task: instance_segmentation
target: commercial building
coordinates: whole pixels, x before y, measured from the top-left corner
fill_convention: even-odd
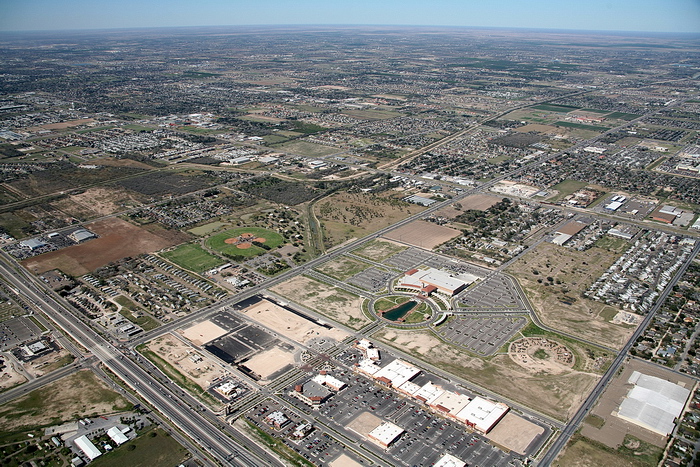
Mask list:
[[[422,269],[424,270],[412,269],[406,272],[399,284],[400,287],[407,287],[420,289],[426,296],[434,291],[438,291],[447,295],[452,296],[460,292],[472,282],[477,279],[475,275],[464,278],[457,277],[443,271],[433,268]]]
[[[634,370],[627,383],[634,385],[625,398],[618,409],[617,416],[623,419],[666,437],[673,431],[676,418],[680,416],[691,391],[679,385],[660,378],[646,375]]]
[[[458,413],[468,405],[471,400],[470,398],[464,395],[450,391],[445,391],[432,401],[429,405],[430,407],[451,417],[456,418]]]
[[[385,448],[388,448],[404,431],[403,429],[389,422],[384,422],[368,433],[368,438]]]
[[[311,380],[303,384],[296,385],[291,395],[299,399],[308,405],[314,407],[318,407],[332,395],[331,391],[323,385]]]
[[[276,411],[269,414],[264,420],[266,424],[273,426],[278,429],[280,429],[290,423],[289,419],[282,411]]]
[[[89,460],[93,460],[98,457],[102,454],[87,437],[88,436],[83,435],[75,439],[74,442],[75,445]]]
[[[113,442],[117,444],[118,446],[128,441],[129,439],[120,429],[115,426],[107,430],[107,435],[111,438]]]
[[[480,397],[476,397],[463,408],[455,417],[464,423],[468,426],[473,428],[485,434],[489,432],[501,419],[509,411],[509,407],[502,403],[495,403]]]
[[[85,229],[78,229],[67,236],[73,240],[78,243],[91,239],[98,237],[93,233]]]
[[[465,467],[467,464],[456,457],[448,453],[444,454],[434,465],[434,467]]]
[[[421,370],[413,365],[398,359],[397,359],[379,370],[373,376],[376,381],[389,387],[395,388],[399,387],[419,374]]]

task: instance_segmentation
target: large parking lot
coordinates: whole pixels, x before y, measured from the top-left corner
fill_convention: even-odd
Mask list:
[[[470,287],[458,295],[459,303],[460,308],[466,308],[474,311],[481,310],[487,311],[509,309],[527,310],[526,306],[522,299],[518,290],[509,277],[502,275],[494,275]]]
[[[471,465],[490,466],[521,465],[519,455],[505,452],[489,443],[482,435],[468,431],[465,426],[432,413],[416,401],[376,384],[371,380],[347,369],[333,371],[333,376],[348,384],[346,388],[335,394],[317,409],[313,409],[296,398],[288,395],[283,396],[288,403],[297,407],[301,411],[313,411],[320,421],[335,430],[342,431],[348,437],[357,439],[357,443],[378,456],[387,459],[391,465],[420,466],[430,466],[448,452]],[[368,423],[358,423],[359,417],[364,420],[376,420],[374,424],[388,421],[404,429],[404,433],[386,450],[368,439],[360,426],[367,427]],[[357,352],[349,350],[338,356],[342,362],[350,364],[360,358]],[[436,378],[421,374],[412,381],[420,385]],[[306,380],[300,380],[289,386],[289,390]]]
[[[527,319],[523,317],[508,318],[482,317],[454,316],[446,323],[439,326],[436,331],[442,338],[452,343],[466,348],[481,355],[492,355],[520,329],[527,324]]]

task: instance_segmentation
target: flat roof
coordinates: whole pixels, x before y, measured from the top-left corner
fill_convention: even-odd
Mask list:
[[[559,228],[556,232],[563,234],[571,235],[572,236],[584,229],[587,225],[583,223],[576,221],[572,221]]]
[[[405,431],[402,428],[389,422],[384,422],[369,432],[368,436],[373,439],[374,439],[387,446],[391,443]]]
[[[466,463],[462,461],[458,458],[446,452],[434,465],[433,463],[434,467],[465,467]]]
[[[461,410],[468,405],[471,399],[465,395],[449,391],[445,391],[430,403],[434,406],[439,406],[447,410],[448,413],[455,415]]]
[[[413,396],[424,400],[429,404],[441,395],[445,391],[439,386],[431,382],[428,382],[417,392]]]
[[[375,379],[382,378],[382,377],[388,379],[394,387],[398,387],[411,379],[420,373],[421,370],[411,364],[398,359],[388,364],[373,375]]]
[[[469,404],[457,414],[457,418],[475,425],[473,426],[486,434],[508,411],[509,407],[502,403],[496,403],[476,396]]]

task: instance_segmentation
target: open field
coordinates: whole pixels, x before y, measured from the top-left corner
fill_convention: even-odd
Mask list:
[[[262,300],[257,303],[243,310],[248,318],[259,323],[269,329],[293,341],[305,344],[311,339],[319,337],[332,339],[338,341],[345,339],[349,334],[337,328],[329,329],[318,325],[293,313],[286,309],[268,300]]]
[[[309,309],[347,326],[354,329],[359,329],[372,321],[362,313],[362,298],[339,288],[300,275],[275,286],[270,290]]]
[[[296,140],[296,141],[285,143],[275,148],[288,153],[312,157],[319,157],[324,156],[342,151],[337,148],[326,146],[305,141],[300,141]]]
[[[16,431],[23,428],[43,426],[88,416],[96,416],[126,411],[131,408],[131,404],[119,394],[107,388],[106,384],[99,379],[89,370],[81,370],[58,380],[11,401],[0,407],[0,431]]]
[[[150,467],[162,465],[178,465],[189,457],[189,452],[162,429],[158,428],[141,434],[137,438],[126,443],[110,452],[104,454],[89,464],[94,467]]]
[[[324,263],[316,269],[325,274],[338,280],[344,281],[364,270],[370,267],[370,264],[361,261],[347,256],[340,256],[340,257]]]
[[[523,418],[511,411],[507,413],[504,417],[488,435],[488,437],[492,442],[511,450],[523,454],[534,439],[543,433],[545,429]]]
[[[182,335],[194,344],[198,346],[202,346],[213,340],[214,340],[228,333],[226,329],[222,328],[211,321],[204,321],[179,331]]]
[[[558,419],[565,420],[572,416],[600,378],[597,374],[572,369],[557,374],[541,373],[538,368],[528,368],[518,365],[507,355],[498,355],[487,358],[477,358],[468,352],[443,342],[429,330],[402,330],[384,328],[371,337],[410,354],[416,358],[497,393],[526,406]]]
[[[579,467],[602,466],[631,467],[655,467],[660,460],[663,449],[651,446],[630,436],[624,445],[617,449],[610,448],[601,443],[597,442],[576,434],[570,441],[562,452],[552,464],[553,467]]]
[[[256,354],[245,362],[245,366],[258,375],[259,375],[262,381],[268,380],[268,378],[289,365],[294,364],[294,357],[293,353],[278,347],[275,347]]]
[[[502,198],[494,196],[483,194],[477,194],[468,196],[459,202],[464,210],[474,210],[485,211],[496,204],[500,202]]]
[[[21,261],[26,268],[35,273],[41,273],[54,269],[58,269],[68,274],[75,276],[83,275],[109,263],[127,257],[134,257],[144,253],[151,253],[177,244],[183,241],[175,235],[160,236],[118,218],[109,218],[85,225],[86,228],[98,234],[99,238],[88,241],[84,243],[41,255]]]
[[[223,260],[211,254],[205,250],[198,244],[183,244],[172,250],[161,253],[164,258],[188,270],[196,272],[202,272],[224,264]]]
[[[67,198],[51,204],[69,215],[81,219],[85,219],[92,217],[109,215],[120,211],[127,207],[140,205],[143,200],[135,193],[118,186],[103,186],[99,187],[92,187],[79,194],[71,195]]]
[[[388,119],[398,117],[404,115],[397,112],[386,110],[373,109],[367,110],[359,110],[346,110],[342,112],[343,114],[360,119],[375,120]]]
[[[284,243],[284,238],[279,234],[267,229],[256,227],[241,227],[239,228],[231,229],[213,236],[206,241],[206,245],[212,249],[227,255],[250,257],[264,253],[266,249],[256,245],[252,242],[260,243],[271,249],[275,248]]]
[[[210,234],[214,232],[222,227],[229,225],[228,223],[218,221],[198,226],[187,231],[197,236],[205,236]]]
[[[339,192],[331,195],[317,202],[314,207],[315,213],[320,221],[323,228],[325,246],[329,248],[354,238],[360,238],[423,210],[421,206],[410,204],[398,199],[378,196],[366,193],[355,193]]]
[[[205,389],[209,387],[213,380],[225,376],[228,372],[224,366],[215,360],[209,357],[207,353],[201,353],[189,345],[169,333],[153,340],[146,344],[147,348],[185,375],[189,379],[197,385]]]
[[[620,348],[627,340],[633,331],[632,327],[612,324],[602,314],[608,305],[580,297],[580,293],[584,291],[614,262],[618,255],[596,247],[581,252],[549,243],[542,243],[533,251],[520,258],[508,268],[508,272],[514,275],[520,283],[541,320],[550,327],[587,339],[605,346]],[[548,281],[548,276],[554,280]]]
[[[383,261],[395,254],[396,254],[407,249],[409,247],[387,240],[377,239],[365,244],[360,248],[351,252],[356,255],[379,262]]]
[[[438,225],[427,221],[418,220],[391,231],[384,236],[386,238],[430,250],[443,243],[462,234],[459,230],[448,227]]]
[[[588,184],[585,182],[567,179],[551,187],[549,190],[556,190],[558,193],[553,197],[553,201],[558,201],[571,194],[586,186]]]

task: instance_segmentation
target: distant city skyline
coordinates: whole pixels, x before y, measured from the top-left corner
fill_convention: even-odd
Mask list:
[[[203,0],[196,2],[181,0],[122,0],[117,2],[104,0],[4,0],[0,17],[0,31],[61,30],[196,26],[257,25],[410,25],[520,28],[610,31],[669,32],[700,33],[700,0],[589,0],[585,2],[569,0],[502,0],[497,3],[469,0],[435,0],[431,2],[412,0],[356,0],[352,3],[329,0],[260,0],[253,2],[234,0]]]

